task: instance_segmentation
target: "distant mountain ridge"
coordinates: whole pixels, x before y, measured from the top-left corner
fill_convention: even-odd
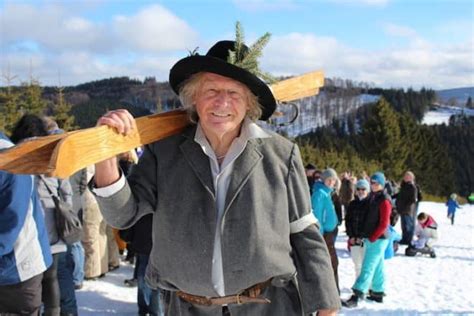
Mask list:
[[[450,101],[456,100],[457,104],[451,104],[454,105],[462,106],[466,104],[468,97],[474,98],[474,86],[472,87],[466,87],[449,89],[437,90],[436,92],[440,101],[443,103],[450,103]]]

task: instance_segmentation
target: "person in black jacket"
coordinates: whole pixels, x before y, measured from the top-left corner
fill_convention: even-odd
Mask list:
[[[346,307],[352,308],[357,306],[359,300],[365,296],[368,291],[369,293],[367,299],[382,303],[385,295],[385,286],[384,255],[389,242],[387,235],[390,222],[391,207],[390,197],[384,192],[385,178],[384,173],[377,172],[370,177],[371,191],[368,208],[362,227],[362,234],[364,241],[365,252],[361,272],[357,278],[352,288],[353,294],[350,298],[342,303]]]
[[[367,214],[369,203],[368,197],[370,192],[370,186],[367,180],[361,179],[356,184],[356,198],[349,203],[345,218],[346,233],[348,237],[348,245],[350,248],[351,257],[354,263],[356,276],[357,278],[360,274],[360,273],[364,256],[363,239],[363,226],[366,214]]]
[[[413,238],[415,226],[416,218],[416,209],[418,198],[418,190],[415,183],[415,176],[411,171],[407,171],[404,175],[400,188],[399,192],[396,196],[396,205],[397,211],[400,215],[401,220],[402,238],[399,244],[410,245]]]
[[[149,287],[145,281],[145,272],[147,267],[152,246],[152,230],[153,214],[147,214],[138,220],[134,226],[126,230],[122,231],[120,235],[124,237],[135,253],[136,259],[136,269],[138,285],[137,293],[138,315],[146,315],[159,316],[164,315],[163,303],[160,296],[160,289],[153,289]]]
[[[311,195],[312,193],[313,187],[315,180],[314,178],[314,174],[316,170],[316,168],[313,164],[309,163],[305,166],[305,172],[309,188],[310,192]]]

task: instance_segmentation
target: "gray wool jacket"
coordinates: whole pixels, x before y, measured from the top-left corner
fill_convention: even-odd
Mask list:
[[[242,154],[236,159],[227,194],[221,230],[222,252],[226,295],[235,294],[258,283],[274,278],[273,285],[286,290],[269,289],[266,294],[275,298],[271,304],[249,304],[228,307],[238,315],[300,315],[320,309],[336,309],[341,306],[326,245],[315,224],[298,225],[298,220],[311,213],[309,191],[298,147],[276,133],[272,133],[272,138],[250,139]],[[128,178],[126,184],[120,191],[109,197],[97,197],[104,218],[112,226],[122,229],[130,227],[146,214],[153,213],[153,246],[146,274],[147,282],[154,288],[158,287],[173,291],[180,290],[191,294],[212,297],[217,296],[211,280],[211,264],[216,223],[216,209],[214,188],[209,159],[194,140],[196,126],[187,129],[181,134],[172,136],[146,146],[143,156]],[[222,315],[222,309],[191,306],[172,294],[169,315]]]

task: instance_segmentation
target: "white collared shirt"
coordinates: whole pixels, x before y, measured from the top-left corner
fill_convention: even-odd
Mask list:
[[[221,238],[222,218],[225,206],[226,197],[235,161],[245,149],[248,140],[258,138],[267,138],[272,136],[246,117],[242,125],[239,137],[235,138],[230,147],[220,167],[216,155],[205,136],[201,126],[198,124],[194,140],[200,145],[203,151],[210,159],[210,163],[216,199],[216,208],[217,212],[216,217],[216,227],[212,263],[212,282],[215,290],[221,296],[225,296],[225,285],[222,260]]]

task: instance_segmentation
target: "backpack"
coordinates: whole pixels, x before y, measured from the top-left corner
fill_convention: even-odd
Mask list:
[[[73,212],[72,206],[61,199],[60,196],[54,194],[42,176],[39,177],[44,183],[50,195],[53,200],[55,207],[55,222],[59,237],[67,244],[69,245],[79,241],[82,239],[83,231],[82,224],[77,214]]]

